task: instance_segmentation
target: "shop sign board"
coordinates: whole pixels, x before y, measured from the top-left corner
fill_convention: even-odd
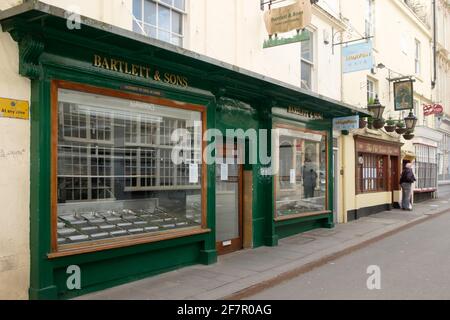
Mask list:
[[[27,101],[17,100],[5,98],[0,98],[0,117],[27,120],[29,119],[29,102]]]
[[[373,50],[371,41],[366,41],[368,42],[359,43],[347,46],[342,48],[343,69],[343,73],[350,73],[365,70],[370,70],[373,66]]]
[[[338,131],[349,130],[358,129],[359,127],[359,117],[357,114],[356,116],[342,117],[333,119],[333,129]]]
[[[189,80],[187,77],[177,74],[168,72],[164,72],[156,68],[147,65],[137,64],[132,63],[124,60],[112,58],[104,56],[98,55],[93,55],[93,66],[97,68],[108,70],[146,79],[150,79],[156,81],[178,86],[185,88],[189,86]]]
[[[278,8],[271,9],[265,12],[264,19],[267,31],[269,35],[281,33],[285,33],[294,30],[299,30],[303,29],[311,23],[312,12],[312,8],[310,0],[298,0],[296,3]]]
[[[413,80],[394,82],[394,103],[395,111],[409,110],[413,108]]]

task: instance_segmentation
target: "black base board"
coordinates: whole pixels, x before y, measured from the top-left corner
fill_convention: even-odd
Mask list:
[[[351,210],[347,212],[347,218],[348,222],[356,220],[363,217],[382,212],[392,210],[393,205],[391,204],[382,204],[384,205],[379,205],[375,206],[362,208],[355,210]]]
[[[433,199],[434,192],[426,192],[422,193],[415,193],[414,196],[414,202],[417,203],[418,203]]]

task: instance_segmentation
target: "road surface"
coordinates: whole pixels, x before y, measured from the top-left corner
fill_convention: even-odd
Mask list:
[[[301,300],[318,299],[408,299],[450,299],[450,212],[429,220],[375,243],[325,265],[252,296],[247,299]],[[440,197],[441,201],[450,201],[450,186],[441,189]],[[375,289],[369,290],[367,283],[370,276],[369,286]],[[380,277],[376,279],[378,268]],[[370,266],[374,269],[367,273]],[[380,289],[375,288],[379,283]]]

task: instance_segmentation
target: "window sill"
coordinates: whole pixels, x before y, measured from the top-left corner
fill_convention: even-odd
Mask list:
[[[169,231],[161,232],[156,234],[148,235],[131,236],[122,238],[102,240],[102,241],[84,243],[80,244],[68,245],[61,247],[59,251],[47,254],[48,259],[53,259],[101,251],[128,247],[138,245],[145,244],[184,237],[209,233],[212,229],[203,229],[198,227],[176,231]]]
[[[307,213],[302,213],[289,215],[277,217],[274,218],[275,223],[276,222],[290,220],[294,219],[307,217],[316,216],[327,214],[331,214],[332,212],[328,210],[324,211]]]

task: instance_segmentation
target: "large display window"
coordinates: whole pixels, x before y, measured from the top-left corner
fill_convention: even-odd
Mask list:
[[[52,90],[55,115],[53,129],[54,174],[53,179],[53,250],[57,251],[76,247],[107,244],[119,240],[145,238],[204,228],[204,175],[201,157],[203,148],[202,139],[204,120],[204,107],[171,102],[161,99],[124,94],[61,82]]]
[[[287,218],[309,214],[324,213],[327,209],[327,136],[325,132],[313,131],[295,127],[282,125],[276,125],[275,150],[275,158],[277,173],[275,176],[275,189],[276,199],[275,218]]]

